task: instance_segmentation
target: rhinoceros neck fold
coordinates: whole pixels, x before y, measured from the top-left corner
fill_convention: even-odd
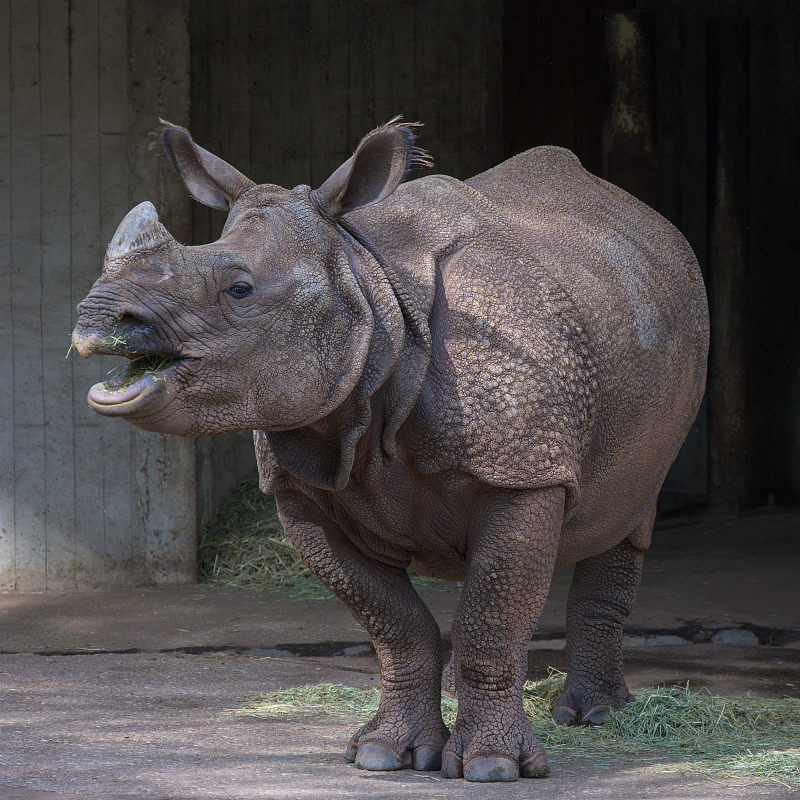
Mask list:
[[[370,426],[375,402],[379,403],[380,413],[375,422],[383,427],[378,436],[372,438],[389,458],[396,453],[395,436],[417,400],[430,360],[432,339],[427,317],[430,309],[415,301],[415,296],[388,260],[371,245],[362,233],[349,226],[338,229],[349,265],[372,315],[372,334],[368,353],[361,376],[352,392],[337,408],[313,425],[290,430],[262,432],[276,461],[293,476],[316,487],[328,490],[342,490],[348,483],[359,443]]]
[[[430,279],[430,290],[415,292],[400,275],[389,257],[362,232],[350,225],[343,224],[342,228],[354,245],[361,249],[364,256],[358,263],[364,264],[372,261],[378,270],[374,277],[361,280],[362,287],[367,286],[367,293],[373,287],[373,298],[367,297],[374,309],[380,307],[378,292],[374,292],[383,280],[402,316],[403,334],[402,349],[379,385],[387,384],[384,426],[381,438],[382,449],[390,456],[394,456],[396,449],[395,438],[400,427],[408,416],[416,401],[431,359],[432,341],[429,319],[432,302],[433,275]]]

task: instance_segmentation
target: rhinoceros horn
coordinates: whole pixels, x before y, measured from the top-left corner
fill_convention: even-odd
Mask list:
[[[151,250],[171,242],[175,242],[174,238],[159,221],[155,208],[151,202],[145,201],[132,208],[119,225],[110,242],[106,251],[104,268],[108,268],[114,262],[135,252]]]

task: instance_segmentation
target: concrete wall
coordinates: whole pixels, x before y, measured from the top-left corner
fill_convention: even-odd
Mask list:
[[[188,3],[181,0],[0,0],[0,229],[0,437],[0,589],[45,590],[194,580],[195,568],[195,443],[142,432],[92,413],[85,402],[86,390],[115,364],[111,358],[65,358],[77,304],[99,273],[106,243],[129,207],[145,199],[153,199],[171,231],[182,240],[190,238],[190,204],[161,161],[148,151],[148,132],[154,129],[159,114],[179,122],[187,122],[189,93]]]
[[[364,133],[398,113],[426,122],[424,144],[435,154],[439,170],[464,177],[501,160],[500,52],[502,8],[501,0],[427,0],[420,2],[325,0],[271,0],[267,2],[188,0],[0,0],[0,161],[0,275],[9,289],[0,299],[0,452],[7,468],[0,473],[0,590],[70,589],[194,580],[196,524],[209,518],[240,479],[256,469],[250,433],[192,441],[146,433],[89,411],[85,391],[117,363],[111,357],[65,358],[77,304],[99,273],[104,249],[120,219],[133,204],[149,198],[178,240],[199,243],[217,237],[223,217],[191,203],[165,162],[146,149],[159,116],[191,126],[197,140],[262,182],[319,184],[348,156]]]

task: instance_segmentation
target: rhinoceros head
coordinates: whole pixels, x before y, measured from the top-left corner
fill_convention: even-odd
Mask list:
[[[128,368],[89,389],[88,404],[101,414],[123,418],[146,429],[192,436],[251,429],[284,431],[310,425],[326,416],[350,394],[365,369],[374,320],[336,225],[342,215],[385,199],[398,186],[416,152],[410,127],[390,122],[365,137],[353,155],[316,191],[304,185],[288,190],[272,185],[257,185],[229,164],[195,144],[187,130],[165,122],[158,141],[192,197],[207,206],[229,212],[220,240],[201,246],[182,246],[166,231],[150,202],[139,204],[125,216],[108,247],[101,276],[78,307],[78,321],[72,336],[74,346],[84,358],[98,352],[126,356]]]

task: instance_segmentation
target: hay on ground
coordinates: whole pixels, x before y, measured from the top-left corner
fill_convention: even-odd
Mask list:
[[[585,758],[622,757],[636,761],[644,759],[664,769],[683,769],[719,777],[741,777],[774,781],[789,785],[800,785],[800,700],[791,698],[773,699],[715,696],[705,690],[693,691],[688,685],[642,690],[633,702],[620,712],[613,712],[610,723],[599,728],[557,726],[551,719],[553,703],[563,689],[565,674],[552,669],[546,679],[525,684],[523,703],[537,737],[550,752]],[[266,693],[250,699],[234,712],[273,719],[299,714],[330,715],[353,715],[366,720],[378,710],[379,692],[376,688],[362,689],[333,684],[316,684]],[[457,713],[457,701],[442,697],[442,713],[446,724],[452,729]]]
[[[214,518],[201,529],[199,537],[199,577],[203,581],[223,586],[264,590],[281,590],[306,599],[326,599],[333,596],[307,568],[286,537],[277,515],[274,497],[261,492],[256,479],[248,479],[240,484]]]
[[[199,535],[199,579],[220,586],[272,591],[278,590],[297,598],[315,600],[329,599],[333,595],[307,568],[285,535],[277,515],[274,497],[261,492],[255,477],[238,484],[230,498],[211,521],[201,528]],[[436,579],[412,575],[412,580],[417,586],[450,585]]]

